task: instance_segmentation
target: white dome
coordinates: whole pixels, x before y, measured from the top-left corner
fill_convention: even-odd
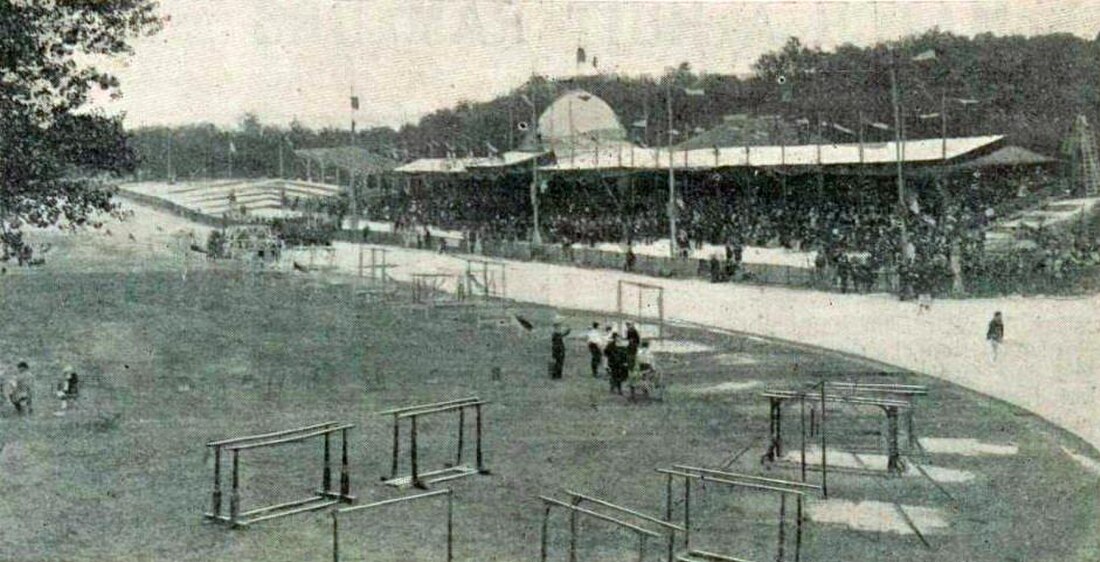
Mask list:
[[[612,108],[604,101],[591,93],[581,90],[573,90],[563,95],[556,100],[543,112],[538,121],[538,132],[545,144],[589,144],[598,141],[613,140],[622,140],[627,137],[626,132]]]

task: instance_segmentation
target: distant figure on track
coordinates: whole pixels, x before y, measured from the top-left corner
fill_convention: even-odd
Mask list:
[[[590,356],[591,373],[594,378],[598,376],[600,367],[602,363],[603,354],[604,338],[600,331],[598,322],[593,322],[591,329],[587,332],[586,341]]]
[[[56,395],[61,402],[61,409],[55,415],[64,415],[70,404],[76,400],[79,394],[79,378],[77,373],[74,368],[70,366],[66,366],[62,373],[62,377],[57,386]]]
[[[997,311],[989,323],[987,330],[986,338],[990,345],[991,349],[991,360],[996,361],[998,354],[999,347],[1003,341],[1004,337],[1004,328],[1002,315],[1001,311]]]
[[[572,331],[563,327],[560,321],[555,320],[551,340],[552,363],[551,370],[551,379],[562,379],[563,371],[565,356],[565,346],[564,339]]]

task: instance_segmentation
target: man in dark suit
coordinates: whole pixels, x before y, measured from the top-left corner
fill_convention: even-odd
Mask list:
[[[564,338],[569,335],[570,330],[563,327],[560,322],[555,322],[552,334],[551,348],[552,356],[551,379],[561,379],[563,375],[563,371],[565,355],[565,347]]]

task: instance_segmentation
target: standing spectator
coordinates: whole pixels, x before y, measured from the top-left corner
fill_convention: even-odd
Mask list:
[[[628,359],[627,366],[628,370],[634,367],[636,358],[641,342],[640,334],[632,322],[626,322],[627,358]]]
[[[552,362],[551,373],[551,379],[562,379],[563,371],[565,356],[565,347],[564,338],[569,335],[570,330],[563,327],[559,320],[554,323],[551,341]]]
[[[605,342],[603,335],[599,332],[599,322],[593,322],[591,328],[587,333],[586,339],[591,361],[591,373],[594,378],[598,376],[603,356],[603,349]]]
[[[991,360],[996,361],[998,354],[998,349],[1004,338],[1004,328],[1002,315],[1000,311],[997,311],[989,323],[987,330],[986,338],[990,345],[991,349]]]
[[[609,391],[613,393],[623,394],[622,388],[622,384],[628,376],[625,347],[620,344],[618,333],[612,332],[611,337],[604,351],[607,361],[609,373]]]
[[[634,270],[636,260],[636,256],[633,251],[632,244],[628,244],[626,250],[624,267],[624,271],[628,273],[633,272]]]
[[[14,407],[18,415],[25,414],[29,415],[33,413],[32,376],[27,362],[22,361],[17,364],[17,371],[15,375],[4,383],[3,393]]]

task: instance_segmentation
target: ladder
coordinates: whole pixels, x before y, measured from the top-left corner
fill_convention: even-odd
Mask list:
[[[1079,153],[1081,179],[1086,197],[1100,195],[1100,162],[1097,155],[1095,140],[1085,115],[1078,115],[1073,132],[1074,149]]]

